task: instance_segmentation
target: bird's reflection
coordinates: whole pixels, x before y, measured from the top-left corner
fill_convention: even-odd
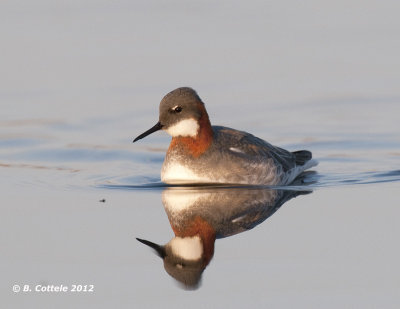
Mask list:
[[[287,201],[299,195],[310,193],[312,191],[304,191],[283,189],[251,188],[225,188],[194,187],[190,188],[168,188],[163,191],[162,196],[163,204],[175,236],[165,245],[159,245],[144,239],[137,239],[142,243],[153,248],[164,261],[164,267],[168,274],[177,280],[185,289],[196,289],[199,285],[202,273],[210,262],[214,254],[214,244],[216,239],[231,236],[251,229],[264,221],[273,214]]]

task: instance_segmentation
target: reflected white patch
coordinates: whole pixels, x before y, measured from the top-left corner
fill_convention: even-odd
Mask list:
[[[170,189],[162,191],[162,199],[164,207],[170,212],[175,215],[181,211],[186,211],[192,207],[196,205],[202,205],[202,203],[206,204],[208,200],[210,200],[212,196],[212,193],[200,192],[185,191],[179,190]]]
[[[184,192],[176,190],[165,190],[162,194],[163,203],[166,208],[171,211],[179,211],[186,210],[195,205],[202,198],[204,198],[204,194],[200,193],[190,192]]]
[[[196,260],[200,259],[203,253],[203,248],[201,240],[199,236],[192,237],[183,237],[185,238],[177,237],[173,238],[169,243],[171,247],[173,254],[182,258],[186,260]]]
[[[247,215],[242,215],[242,216],[235,218],[231,220],[232,223],[236,223],[241,221],[247,217]]]
[[[174,125],[166,129],[167,133],[174,137],[179,136],[189,136],[193,137],[197,135],[199,129],[199,125],[197,121],[191,118],[189,119],[181,120],[181,121]]]

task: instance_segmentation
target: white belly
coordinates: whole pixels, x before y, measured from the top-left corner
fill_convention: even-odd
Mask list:
[[[175,161],[176,162],[172,162],[164,163],[161,174],[161,180],[166,183],[171,184],[197,183],[209,183],[214,181],[202,175],[199,175],[189,168]]]

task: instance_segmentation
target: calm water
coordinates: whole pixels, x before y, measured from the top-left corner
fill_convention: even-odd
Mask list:
[[[288,7],[278,2],[195,4],[129,1],[59,2],[41,0],[36,3],[5,1],[0,4],[2,47],[0,86],[0,184],[1,188],[0,245],[0,303],[6,308],[75,308],[210,307],[335,308],[398,308],[400,304],[399,192],[400,184],[400,81],[398,4],[394,1],[367,2],[361,10],[357,1],[339,2],[321,8],[318,2],[308,1]],[[205,102],[212,123],[247,131],[288,150],[309,149],[320,163],[305,179],[306,184],[280,188],[167,188],[160,181],[160,170],[170,138],[163,132],[156,133],[135,144],[131,140],[158,120],[158,104],[164,94],[181,85],[193,86]],[[200,250],[194,243],[184,244],[186,254],[205,253],[197,264],[176,255],[177,235],[190,234],[186,226],[203,226],[205,244]],[[14,293],[11,288],[15,285],[94,285],[94,293]],[[166,247],[158,247],[158,254],[135,239],[141,238]]]

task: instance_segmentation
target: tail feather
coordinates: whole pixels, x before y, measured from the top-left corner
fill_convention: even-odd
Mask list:
[[[308,161],[312,159],[312,153],[309,151],[305,150],[302,150],[298,151],[292,152],[295,156],[296,164],[299,165],[303,165]]]

